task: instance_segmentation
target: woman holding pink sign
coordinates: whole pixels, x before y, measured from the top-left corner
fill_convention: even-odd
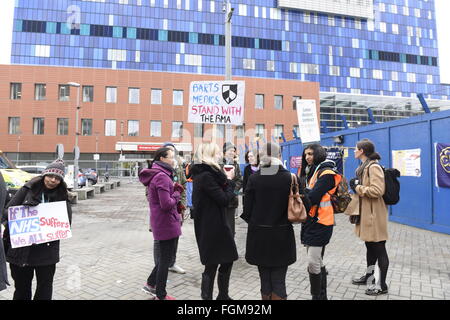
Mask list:
[[[12,249],[9,232],[7,210],[5,210],[2,219],[2,223],[6,222],[3,240],[5,248],[6,260],[10,263],[11,275],[14,280],[15,290],[13,300],[32,300],[32,280],[36,272],[37,285],[33,300],[51,300],[53,291],[53,280],[56,268],[56,264],[60,259],[60,245],[59,240]],[[8,204],[7,208],[15,206],[28,206],[32,207],[44,203],[62,201],[66,201],[68,218],[70,223],[72,216],[71,207],[68,198],[67,186],[64,181],[65,169],[63,160],[59,159],[48,165],[40,176],[34,178],[25,184],[14,196]]]

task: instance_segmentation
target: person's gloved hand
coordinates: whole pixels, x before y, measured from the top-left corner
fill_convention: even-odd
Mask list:
[[[352,189],[355,194],[356,192],[356,186],[359,185],[359,180],[356,178],[352,178],[349,183],[350,184],[350,188]]]
[[[179,191],[177,192],[182,193],[185,189],[181,184],[177,183],[175,183],[174,186],[174,191]]]
[[[177,211],[179,214],[183,214],[186,209],[186,208],[180,201],[177,205]]]

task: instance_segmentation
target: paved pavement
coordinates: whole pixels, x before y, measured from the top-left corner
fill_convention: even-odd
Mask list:
[[[54,287],[54,299],[69,300],[107,300],[146,300],[150,298],[141,288],[153,266],[152,237],[148,230],[148,207],[144,194],[144,188],[138,182],[122,181],[121,187],[96,196],[93,200],[81,201],[73,207],[73,238],[61,242],[61,261],[57,266]],[[334,300],[371,300],[450,299],[450,236],[393,223],[389,224],[390,239],[387,243],[390,265],[387,278],[390,294],[373,298],[364,294],[365,286],[353,286],[350,278],[365,273],[365,245],[354,234],[346,216],[338,214],[333,236],[325,255],[325,262],[329,271],[328,296]],[[183,227],[183,235],[180,239],[177,263],[188,271],[184,275],[169,273],[167,292],[178,299],[192,300],[200,299],[200,284],[203,267],[200,262],[193,229],[193,220],[187,220]],[[246,264],[245,257],[246,224],[238,218],[236,228],[236,240],[240,258],[234,265],[230,286],[230,296],[235,299],[260,299],[257,267]],[[288,300],[310,299],[308,276],[306,270],[306,249],[297,243],[298,251],[298,261],[289,267],[287,278]],[[11,299],[14,291],[12,287],[0,293],[0,300]],[[299,226],[295,226],[295,234],[299,238]]]

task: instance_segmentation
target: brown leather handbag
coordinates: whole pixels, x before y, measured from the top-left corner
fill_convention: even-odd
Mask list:
[[[293,224],[305,222],[307,218],[307,214],[306,209],[299,193],[299,187],[296,175],[291,173],[291,180],[290,193],[288,203],[288,220]]]

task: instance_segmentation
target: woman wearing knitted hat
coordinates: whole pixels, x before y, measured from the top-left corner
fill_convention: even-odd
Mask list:
[[[53,279],[59,258],[60,245],[59,240],[40,244],[34,244],[30,246],[12,249],[9,234],[7,210],[4,210],[2,221],[6,227],[3,239],[5,247],[6,259],[10,264],[11,274],[15,284],[14,300],[31,300],[32,296],[32,280],[36,272],[37,284],[34,300],[51,300],[53,289]],[[14,196],[6,207],[23,205],[24,206],[35,206],[42,203],[62,201],[66,201],[68,217],[70,224],[72,216],[71,207],[68,198],[67,186],[64,180],[65,169],[63,160],[59,159],[49,165],[40,176],[34,178],[25,184]]]

